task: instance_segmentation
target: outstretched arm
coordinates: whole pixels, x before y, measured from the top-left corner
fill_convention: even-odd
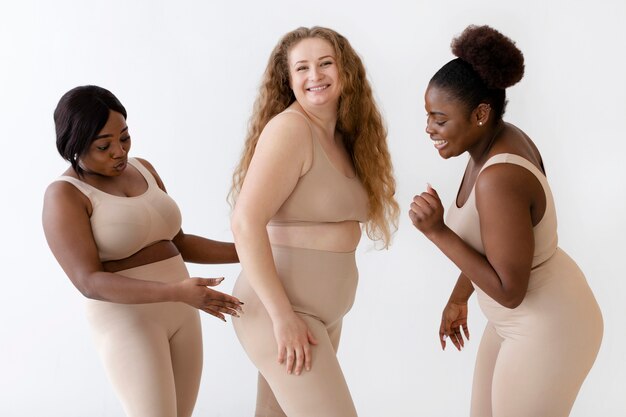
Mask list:
[[[130,278],[119,274],[105,271],[99,259],[98,252],[93,236],[89,216],[89,204],[87,199],[70,184],[63,182],[55,182],[49,186],[45,194],[42,218],[45,235],[51,251],[75,287],[87,298],[125,304],[151,303],[169,301],[177,301],[184,302],[223,319],[223,313],[236,315],[240,308],[238,299],[206,287],[218,285],[221,280],[200,278],[181,281],[177,283],[164,283]]]
[[[176,246],[184,260],[187,262],[203,264],[213,264],[234,263],[239,262],[234,243],[217,241],[191,234],[187,234],[181,229],[177,235],[173,238],[173,242]],[[158,185],[163,191],[167,192],[165,185],[153,166],[147,161],[143,159],[137,158],[151,173],[154,177]]]
[[[186,262],[205,264],[214,264],[235,263],[239,262],[239,260],[234,243],[217,241],[194,235],[184,233],[182,229],[174,238],[173,242],[177,247],[183,258]]]

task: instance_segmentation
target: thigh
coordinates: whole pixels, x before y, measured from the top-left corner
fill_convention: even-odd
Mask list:
[[[96,343],[107,374],[119,398],[128,417],[170,417],[176,415],[176,404],[175,389],[168,338],[164,329],[144,323],[140,326],[134,326],[130,323],[121,323],[117,329],[110,329],[106,334],[96,335]]]
[[[586,374],[580,373],[580,366],[574,358],[568,358],[568,344],[558,341],[527,339],[521,338],[517,340],[508,338],[503,342],[494,373],[492,395],[493,417],[520,417],[535,416],[568,417],[575,399]]]
[[[318,320],[307,316],[303,317],[319,343],[312,347],[313,355],[312,369],[298,376],[287,374],[284,366],[277,363],[275,354],[256,365],[269,384],[284,412],[291,417],[351,417],[357,415],[350,393],[325,326]]]
[[[470,417],[492,417],[492,384],[495,366],[503,339],[497,334],[494,327],[491,323],[487,323],[479,347],[475,365],[472,390]]]
[[[196,401],[201,379],[203,360],[203,356],[202,333],[199,314],[197,310],[190,308],[183,323],[170,340],[171,357],[177,402],[177,417],[191,417]]]
[[[259,372],[258,376],[257,389],[257,396],[255,417],[287,417],[277,401],[275,396],[265,378]]]
[[[242,317],[233,321],[237,335],[248,355],[269,386],[282,410],[290,417],[354,417],[356,413],[345,379],[338,363],[333,344],[323,323],[317,319],[302,314],[303,317],[319,344],[312,346],[313,357],[312,370],[303,372],[300,376],[287,374],[285,367],[277,362],[277,349],[273,334],[273,327],[270,318],[264,310],[251,314],[248,309]],[[282,416],[262,378],[260,386],[263,391],[257,399],[261,401],[257,409],[257,417],[277,417]]]
[[[275,396],[265,378],[260,373],[258,374],[257,391],[257,397],[255,417],[287,417],[277,401]],[[342,321],[339,321],[329,328],[327,330],[329,340],[335,352],[337,352],[341,333]]]

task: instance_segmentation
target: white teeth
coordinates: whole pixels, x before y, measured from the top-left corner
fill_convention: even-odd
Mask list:
[[[317,87],[312,87],[307,90],[314,92],[315,92],[323,90],[327,88],[329,86],[321,86]]]
[[[435,145],[442,145],[446,143],[448,143],[444,140],[435,140],[433,141]]]

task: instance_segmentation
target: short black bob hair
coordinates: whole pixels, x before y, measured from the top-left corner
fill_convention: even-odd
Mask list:
[[[79,157],[85,153],[97,135],[105,125],[109,117],[111,110],[120,113],[126,120],[127,116],[126,110],[119,100],[108,90],[94,85],[74,87],[62,96],[54,112],[54,119],[56,134],[56,144],[58,152],[65,160],[69,161],[73,168],[80,177],[84,174],[78,162]]]

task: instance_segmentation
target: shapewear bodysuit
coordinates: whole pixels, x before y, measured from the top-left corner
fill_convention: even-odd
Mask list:
[[[343,374],[336,356],[341,330],[342,320],[353,304],[358,278],[354,252],[338,252],[272,245],[272,252],[278,276],[296,313],[305,321],[318,341],[318,345],[312,345],[313,363],[311,371],[304,371],[298,376],[287,374],[285,366],[277,363],[277,348],[271,318],[247,280],[245,269],[239,277],[232,293],[245,303],[245,315],[233,321],[237,335],[248,355],[259,370],[256,417],[356,417],[356,411]],[[312,134],[313,158],[311,167],[298,181],[293,191],[271,220],[270,225],[288,226],[352,221],[366,222],[368,206],[367,193],[357,177],[346,177],[332,165],[315,135],[308,119],[301,113],[287,109],[284,113],[296,113],[306,119]]]
[[[198,311],[185,303],[169,302],[142,304],[121,304],[87,299],[87,314],[96,345],[108,375],[127,415],[131,417],[190,417],[197,397],[202,367],[202,337]],[[89,198],[92,206],[91,225],[101,262],[126,258],[146,247],[161,240],[170,240],[180,231],[181,215],[176,203],[159,187],[154,177],[138,160],[130,158],[127,162],[143,175],[148,187],[143,194],[132,197],[122,197],[109,194],[73,177],[63,176],[58,179],[72,184]],[[171,258],[117,272],[117,274],[136,279],[169,283],[178,282],[190,277],[181,255]]]
[[[498,154],[487,160],[481,171],[494,164],[505,163],[521,166],[535,175],[542,185],[547,200],[544,217],[534,228],[535,247],[527,292],[522,303],[515,309],[504,308],[475,285],[478,302],[488,321],[480,344],[475,367],[470,417],[567,417],[581,386],[596,358],[602,338],[603,322],[600,310],[583,274],[574,261],[557,246],[557,226],[554,202],[546,177],[535,165],[520,156],[512,154]],[[460,208],[453,202],[446,219],[446,224],[479,253],[485,253],[481,238],[479,217],[473,189],[466,203]]]

